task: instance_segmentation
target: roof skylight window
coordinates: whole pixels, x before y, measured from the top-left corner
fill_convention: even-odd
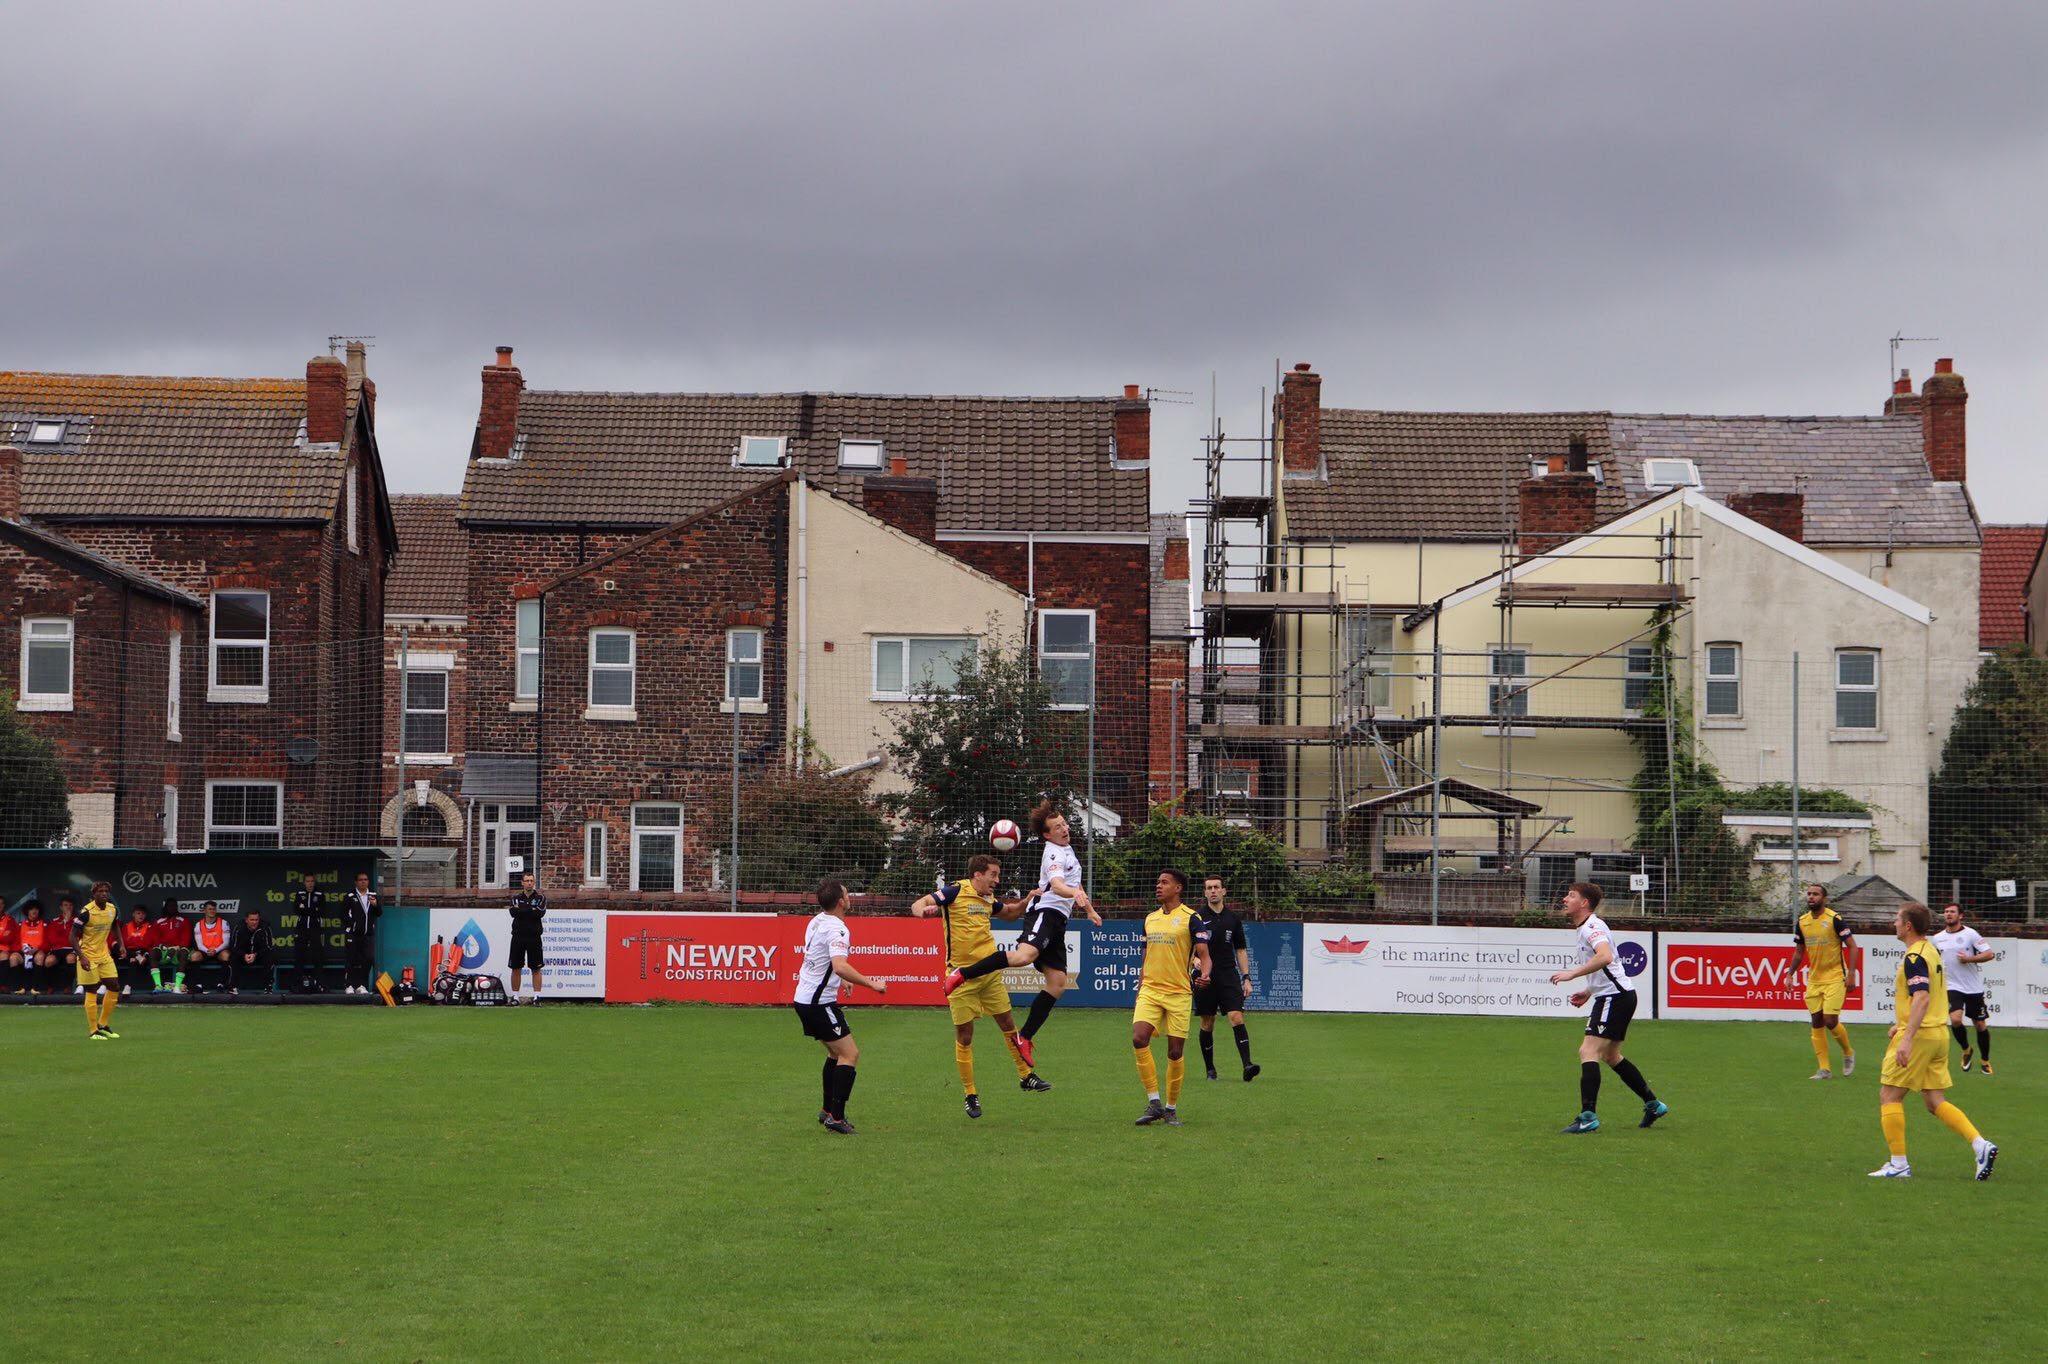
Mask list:
[[[748,435],[742,437],[735,463],[742,467],[783,467],[786,462],[786,437]]]
[[[1650,458],[1643,462],[1643,478],[1646,489],[1653,492],[1665,492],[1680,488],[1701,486],[1700,474],[1693,460],[1685,458]]]
[[[67,424],[64,420],[37,420],[31,422],[26,440],[31,443],[48,444],[61,442],[65,435]]]

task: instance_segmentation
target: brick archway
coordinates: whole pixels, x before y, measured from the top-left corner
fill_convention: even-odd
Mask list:
[[[429,788],[426,808],[439,812],[444,826],[444,837],[460,842],[464,834],[464,821],[460,808],[453,799],[440,790]],[[396,795],[385,805],[380,822],[381,838],[393,839],[397,838],[399,817],[404,809],[417,808],[417,797],[411,790]]]

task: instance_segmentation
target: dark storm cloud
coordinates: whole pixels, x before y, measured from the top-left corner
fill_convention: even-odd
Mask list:
[[[1865,412],[1883,396],[1883,339],[1897,328],[1944,338],[1903,358],[1920,370],[1950,352],[1972,383],[1973,484],[2001,516],[2048,514],[2026,456],[2043,418],[2044,293],[2034,239],[2048,150],[2048,21],[2038,5],[991,6],[197,5],[10,7],[0,19],[11,70],[0,88],[0,165],[15,193],[0,240],[12,311],[0,363],[40,367],[288,372],[331,331],[371,332],[395,486],[454,487],[490,345],[510,341],[536,386],[1102,392],[1126,381],[1200,390],[1200,406],[1160,412],[1161,453],[1191,454],[1214,370],[1232,429],[1250,431],[1275,359],[1316,361],[1332,404]],[[1162,506],[1193,489],[1185,458]]]

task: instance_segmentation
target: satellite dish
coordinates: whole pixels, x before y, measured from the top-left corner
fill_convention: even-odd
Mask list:
[[[301,737],[289,741],[286,750],[289,761],[297,765],[308,765],[316,761],[319,754],[319,745],[317,740]]]

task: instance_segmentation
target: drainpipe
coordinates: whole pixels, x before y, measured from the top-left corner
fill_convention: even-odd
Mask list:
[[[117,668],[117,720],[116,753],[126,755],[126,696],[128,667]],[[125,762],[117,761],[115,765],[113,826],[112,833],[113,846],[121,846],[120,821],[127,787]],[[124,653],[131,644],[130,607],[133,588],[123,581],[120,637]],[[76,643],[74,639],[74,691],[76,672]],[[279,816],[282,827],[283,810],[281,805]]]
[[[808,740],[808,549],[807,482],[797,478],[792,489],[795,506],[796,538],[796,715],[799,734]],[[800,763],[804,755],[800,748],[793,756]]]

